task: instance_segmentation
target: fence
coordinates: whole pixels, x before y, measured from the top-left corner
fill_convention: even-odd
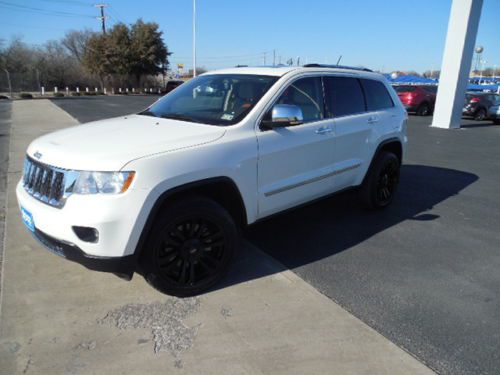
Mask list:
[[[38,71],[16,72],[9,72],[5,70],[0,70],[0,95],[12,97],[19,97],[23,93],[28,93],[34,96],[69,96],[114,94],[118,95],[139,94],[156,94],[164,92],[165,87],[163,77],[145,77],[140,87],[124,84],[125,80],[121,77],[108,77],[108,82],[102,89],[96,79],[89,79],[87,83],[83,81],[73,85],[57,84],[45,84]]]

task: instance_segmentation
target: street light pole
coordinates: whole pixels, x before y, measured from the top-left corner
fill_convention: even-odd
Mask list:
[[[193,77],[196,77],[196,0],[193,0]]]

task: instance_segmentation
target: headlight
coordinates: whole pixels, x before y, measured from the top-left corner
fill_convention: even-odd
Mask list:
[[[135,172],[102,172],[80,171],[72,192],[76,194],[117,194],[125,192],[131,184],[135,176]]]

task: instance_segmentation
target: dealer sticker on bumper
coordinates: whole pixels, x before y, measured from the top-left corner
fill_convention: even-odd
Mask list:
[[[35,227],[33,217],[31,213],[22,207],[21,208],[22,219],[25,225],[30,231],[35,232]]]

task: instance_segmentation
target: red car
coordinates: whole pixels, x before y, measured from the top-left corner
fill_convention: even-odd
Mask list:
[[[426,116],[433,113],[437,91],[437,86],[415,85],[398,85],[393,87],[402,103],[408,112],[413,112],[417,115],[422,116]]]

